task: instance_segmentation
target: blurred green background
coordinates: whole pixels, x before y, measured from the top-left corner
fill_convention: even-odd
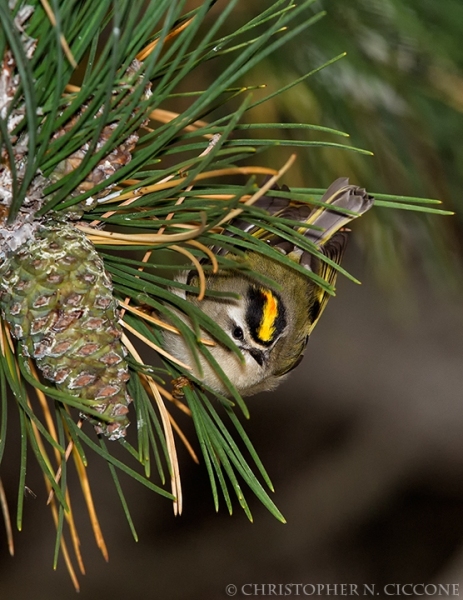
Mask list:
[[[275,521],[257,501],[249,498],[255,521],[251,525],[237,506],[232,518],[223,510],[216,516],[204,465],[194,465],[182,451],[186,507],[182,518],[174,518],[169,503],[129,481],[125,488],[141,541],[134,544],[105,467],[95,463],[90,474],[110,555],[108,566],[96,552],[86,518],[82,517],[81,535],[88,576],[81,578],[82,598],[226,599],[225,585],[251,583],[376,584],[377,597],[385,597],[383,586],[389,583],[456,583],[463,592],[463,404],[461,397],[463,342],[463,309],[461,305],[461,235],[463,172],[463,3],[459,0],[318,0],[307,12],[307,19],[321,9],[328,11],[324,18],[249,74],[243,85],[267,84],[262,97],[345,51],[347,56],[288,92],[248,114],[247,120],[315,123],[349,132],[351,145],[374,151],[373,158],[325,147],[298,151],[297,163],[284,179],[289,186],[327,187],[335,177],[344,176],[374,192],[440,198],[456,217],[436,217],[379,209],[356,222],[344,266],[364,283],[359,287],[344,279],[310,341],[304,362],[281,389],[250,399],[251,421],[245,426],[274,482],[276,503],[289,522],[284,526]],[[69,598],[74,592],[62,563],[56,574],[51,570],[54,535],[50,515],[43,509],[43,485],[37,472],[29,484],[40,498],[26,497],[24,533],[16,535],[17,555],[11,560],[2,538],[0,549],[0,598]],[[240,2],[229,28],[257,13],[267,1]],[[279,168],[291,151],[281,147],[258,158],[260,163]],[[196,83],[196,90],[213,76],[221,64],[210,62]],[[17,470],[1,476],[12,497],[16,494]],[[223,9],[219,1],[209,18]],[[311,135],[288,129],[287,135]],[[192,433],[188,420],[181,424]],[[327,135],[327,141],[344,141]]]

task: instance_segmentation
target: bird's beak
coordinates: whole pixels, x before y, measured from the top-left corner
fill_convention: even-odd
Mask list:
[[[263,366],[264,363],[266,359],[266,353],[263,351],[253,348],[248,349],[248,350],[253,359],[260,365],[258,366]]]

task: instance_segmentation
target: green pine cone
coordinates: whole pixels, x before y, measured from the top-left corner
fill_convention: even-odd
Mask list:
[[[0,269],[0,305],[4,317],[11,327],[12,333],[21,344],[24,352],[35,360],[44,377],[54,382],[59,389],[88,402],[88,406],[106,416],[109,421],[94,422],[97,433],[103,433],[113,441],[126,435],[128,404],[131,400],[125,388],[129,378],[125,348],[121,342],[122,330],[117,317],[116,302],[113,296],[111,281],[95,248],[82,233],[69,223],[48,220],[32,228],[32,235],[7,257]]]

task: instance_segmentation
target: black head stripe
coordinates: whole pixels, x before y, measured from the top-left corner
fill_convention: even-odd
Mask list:
[[[274,291],[264,287],[250,286],[248,290],[247,299],[247,304],[246,319],[252,338],[259,344],[267,347],[272,345],[286,327],[286,323],[285,308],[280,296]]]
[[[320,313],[321,309],[321,305],[320,301],[316,298],[315,298],[309,309],[309,317],[310,323],[312,323],[316,321]]]

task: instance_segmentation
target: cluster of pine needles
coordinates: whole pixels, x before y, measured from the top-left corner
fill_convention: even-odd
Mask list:
[[[226,235],[230,221],[238,216],[296,242],[292,226],[252,206],[264,193],[289,197],[287,192],[274,190],[274,185],[296,160],[294,154],[279,168],[262,167],[256,157],[268,147],[296,145],[294,140],[275,140],[261,133],[293,127],[320,132],[322,140],[297,143],[309,147],[330,146],[367,154],[364,150],[331,140],[346,133],[306,124],[263,123],[242,125],[242,116],[342,57],[335,57],[290,85],[264,95],[265,76],[253,89],[238,86],[241,76],[290,39],[316,24],[323,14],[315,11],[312,1],[279,0],[229,34],[220,35],[223,24],[233,17],[238,0],[224,2],[204,1],[192,10],[181,0],[75,2],[70,0],[1,1],[0,57],[9,51],[15,58],[19,83],[8,109],[22,115],[13,131],[7,131],[7,116],[0,109],[2,142],[11,164],[18,155],[16,143],[25,142],[25,164],[17,165],[8,220],[16,218],[38,173],[46,183],[36,211],[37,218],[55,215],[70,220],[94,244],[112,278],[131,376],[128,387],[131,398],[129,437],[119,442],[127,452],[127,461],[116,458],[110,450],[113,443],[97,437],[80,414],[99,418],[89,405],[45,383],[32,361],[18,350],[5,320],[0,323],[0,461],[5,450],[9,404],[17,405],[21,430],[19,485],[15,524],[21,530],[28,450],[32,451],[43,474],[56,531],[55,568],[60,550],[75,587],[79,587],[75,565],[85,572],[68,484],[72,457],[98,547],[106,559],[108,555],[87,474],[89,458],[95,453],[106,461],[135,540],[137,536],[118,476],[122,472],[173,502],[175,514],[182,512],[182,490],[176,444],[182,442],[193,460],[199,462],[193,443],[186,438],[174,413],[191,417],[211,484],[216,511],[221,494],[231,514],[234,494],[248,517],[253,518],[241,487],[244,482],[277,519],[285,521],[264,487],[273,491],[272,483],[235,411],[248,418],[248,407],[230,383],[230,398],[208,395],[208,390],[190,374],[191,366],[180,362],[163,350],[162,329],[174,330],[206,357],[211,343],[231,344],[223,331],[175,293],[172,274],[186,266],[198,272],[200,300],[209,294],[206,274],[237,266],[209,248],[220,246],[239,254],[243,247],[266,254],[273,251],[257,238],[242,233],[236,239]],[[431,200],[375,195],[377,207],[444,213]],[[13,551],[13,527],[5,491],[0,480],[0,501],[11,555]],[[291,200],[318,204],[324,189],[292,189]],[[206,89],[197,89],[191,75],[211,66],[218,74]],[[169,307],[186,312],[196,328],[191,331]],[[145,357],[156,352],[163,366],[153,367]],[[121,147],[133,135],[128,158],[122,159]],[[93,174],[108,160],[107,173],[98,181]],[[36,46],[32,55],[25,46],[31,39]],[[152,471],[157,471],[159,486],[152,482]],[[211,8],[215,18],[206,20]],[[199,330],[209,333],[203,340]]]

